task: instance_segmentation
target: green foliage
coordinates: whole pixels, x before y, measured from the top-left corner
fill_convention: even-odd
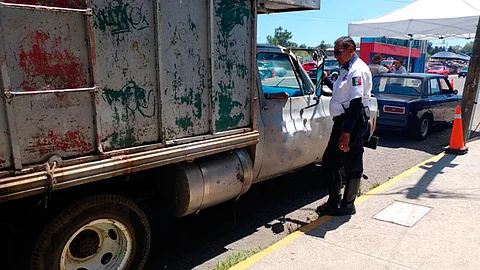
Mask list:
[[[235,252],[228,256],[224,261],[220,262],[218,262],[213,270],[226,270],[240,262],[257,253],[261,250],[259,249],[245,249],[247,250],[242,250],[238,252]]]
[[[285,29],[283,29],[280,25],[279,27],[275,29],[275,32],[273,37],[269,35],[268,37],[267,35],[267,42],[268,44],[284,46],[285,47],[297,47],[296,43],[290,41],[293,37],[292,33]]]
[[[468,42],[470,43],[465,44],[463,48],[461,49],[461,53],[472,53],[473,47],[473,42]]]
[[[314,48],[320,49],[324,51],[326,51],[327,48],[333,48],[333,45],[325,43],[325,42],[323,39],[320,44]]]

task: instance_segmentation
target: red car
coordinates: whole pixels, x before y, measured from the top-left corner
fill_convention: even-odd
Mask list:
[[[444,66],[434,66],[429,69],[428,69],[427,73],[438,74],[448,76],[449,74],[449,70]]]
[[[302,65],[302,66],[306,72],[308,72],[312,69],[317,67],[317,66],[316,62],[307,62],[303,64]]]

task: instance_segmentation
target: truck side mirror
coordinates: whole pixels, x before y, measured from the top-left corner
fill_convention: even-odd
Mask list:
[[[321,96],[323,86],[323,82],[324,64],[324,57],[319,57],[316,62],[317,64],[316,84],[316,96]]]

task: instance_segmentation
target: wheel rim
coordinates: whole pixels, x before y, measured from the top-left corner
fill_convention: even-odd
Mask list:
[[[420,132],[421,130],[421,136],[424,137],[426,136],[428,131],[429,125],[428,119],[425,118],[422,122]]]
[[[68,240],[62,251],[60,262],[60,269],[71,270],[95,270],[99,269],[103,270],[114,269],[126,269],[127,264],[132,251],[133,240],[130,232],[124,224],[116,220],[110,219],[98,219],[87,224],[76,231]]]

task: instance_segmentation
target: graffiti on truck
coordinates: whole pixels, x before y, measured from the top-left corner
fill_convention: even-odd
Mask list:
[[[61,49],[66,46],[61,45],[65,39],[59,36],[51,36],[50,34],[40,31],[34,31],[30,36],[23,41],[20,48],[19,61],[19,66],[24,70],[24,79],[22,85],[25,91],[29,91],[49,89],[70,89],[74,88],[85,87],[87,83],[87,74],[79,59],[66,49]]]
[[[94,20],[94,27],[103,31],[109,30],[113,36],[122,33],[128,33],[134,30],[141,30],[146,28],[150,26],[147,20],[146,9],[143,9],[143,4],[139,7],[134,7],[127,3],[119,3],[115,5],[110,4],[103,8],[95,9]]]
[[[58,134],[53,131],[48,131],[47,135],[38,135],[33,137],[30,143],[29,152],[37,152],[41,155],[44,155],[58,151],[69,152],[73,152],[88,153],[93,151],[94,147],[89,141],[90,139],[88,138],[78,130],[72,130],[62,134]]]
[[[126,119],[130,117],[135,117],[135,114],[138,113],[144,117],[151,118],[155,116],[156,109],[156,105],[155,98],[153,90],[148,91],[139,86],[132,80],[130,80],[119,90],[110,89],[106,88],[103,89],[103,98],[110,106],[114,106],[119,103],[124,110],[124,114],[121,115]],[[118,111],[115,109],[117,116],[118,118]]]

